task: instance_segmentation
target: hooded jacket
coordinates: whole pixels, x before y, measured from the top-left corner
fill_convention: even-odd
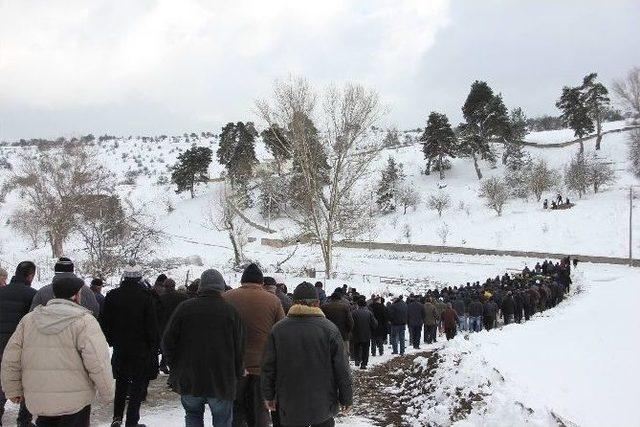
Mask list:
[[[23,318],[6,346],[2,361],[1,381],[3,390],[7,397],[24,396],[27,409],[35,415],[48,416],[56,416],[76,413],[93,402],[97,390],[101,401],[106,403],[112,400],[114,392],[114,382],[112,376],[107,342],[97,321],[90,311],[69,300],[61,299],[53,299],[45,306],[40,306]]]

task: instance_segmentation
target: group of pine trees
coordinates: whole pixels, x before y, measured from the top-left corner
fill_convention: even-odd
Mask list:
[[[496,155],[491,145],[491,141],[498,141],[504,144],[505,148],[502,161],[505,165],[510,162],[517,168],[523,157],[522,140],[526,134],[526,118],[521,108],[516,108],[509,114],[500,94],[495,94],[485,81],[476,81],[472,84],[470,92],[462,108],[464,120],[454,131],[445,113],[431,112],[428,118],[426,127],[420,139],[423,145],[423,152],[427,162],[425,173],[437,170],[440,174],[440,178],[444,180],[444,171],[450,167],[449,158],[466,157],[472,159],[479,180],[483,177],[479,164],[479,160],[485,160],[492,163],[496,163]]]

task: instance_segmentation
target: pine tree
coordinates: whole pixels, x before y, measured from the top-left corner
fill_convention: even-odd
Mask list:
[[[282,163],[291,158],[291,148],[290,143],[285,133],[285,130],[276,125],[274,125],[262,131],[261,135],[266,147],[273,156],[276,162],[277,170],[279,176],[282,172]]]
[[[597,77],[597,73],[592,73],[584,77],[581,88],[583,103],[588,112],[589,117],[595,122],[596,126],[597,139],[596,140],[596,150],[599,150],[602,137],[602,125],[603,117],[610,105],[610,99],[608,96],[608,91],[602,83],[596,82]]]
[[[581,139],[585,136],[594,131],[594,125],[589,113],[588,109],[584,102],[584,98],[580,87],[569,87],[565,86],[562,90],[562,94],[560,98],[556,103],[556,107],[562,111],[561,117],[563,124],[573,130],[575,137]],[[584,148],[581,145],[581,150]]]
[[[395,211],[397,203],[396,197],[400,182],[405,178],[402,169],[402,164],[397,164],[395,160],[389,156],[386,168],[382,171],[382,175],[376,191],[377,198],[376,202],[381,212],[386,213],[393,211]]]
[[[212,150],[207,147],[192,147],[179,155],[177,163],[172,168],[172,174],[171,179],[173,183],[177,185],[176,193],[180,193],[184,191],[189,190],[192,198],[194,198],[194,188],[196,183],[203,182],[208,182],[208,168],[212,160]]]
[[[512,110],[510,117],[510,132],[509,137],[505,142],[505,149],[502,160],[503,164],[507,165],[511,170],[516,170],[522,167],[524,163],[524,158],[525,154],[523,150],[523,141],[527,133],[527,119],[522,109],[519,107]]]
[[[478,163],[479,158],[495,163],[495,154],[490,145],[490,138],[497,138],[504,141],[509,137],[510,129],[507,110],[500,95],[494,95],[492,90],[485,81],[476,81],[472,84],[470,92],[462,108],[463,115],[466,122],[460,126],[460,148],[461,154],[473,159],[478,179],[483,178]]]
[[[258,163],[255,152],[255,139],[257,133],[252,123],[237,122],[236,124],[229,123],[223,127],[220,137],[220,141],[217,154],[220,163],[226,167],[232,187],[236,187],[239,182],[244,182],[250,179],[253,175],[253,167]]]
[[[423,152],[427,163],[425,171],[428,175],[431,169],[431,165],[434,160],[437,161],[440,174],[440,179],[444,179],[444,157],[455,157],[457,153],[457,138],[453,131],[446,115],[435,112],[431,112],[428,119],[426,128],[420,140],[423,142]]]

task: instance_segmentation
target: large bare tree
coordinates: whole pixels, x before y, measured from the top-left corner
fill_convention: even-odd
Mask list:
[[[625,78],[614,80],[613,85],[613,90],[619,99],[620,102],[636,116],[640,117],[640,67],[635,67],[630,70]]]
[[[80,145],[68,145],[59,150],[42,151],[35,155],[21,154],[20,163],[6,184],[5,191],[18,190],[23,201],[14,214],[32,217],[34,229],[42,229],[51,246],[53,257],[61,257],[64,253],[63,244],[75,229],[77,216],[85,206],[81,203],[84,197],[93,195],[110,194],[113,190],[113,176],[96,159],[95,153]]]
[[[330,87],[319,96],[304,78],[291,78],[275,83],[272,101],[257,101],[259,115],[271,127],[278,126],[286,131],[287,141],[281,144],[289,150],[294,162],[299,166],[302,189],[297,197],[284,201],[285,215],[297,223],[303,233],[312,237],[321,247],[326,277],[330,277],[333,267],[333,248],[337,238],[350,238],[362,233],[370,223],[366,207],[370,202],[358,185],[369,172],[371,164],[383,147],[382,141],[367,138],[368,132],[380,119],[382,112],[377,92],[356,84],[346,84],[343,88]],[[316,141],[312,140],[312,134],[319,139],[327,158],[328,172],[318,169]],[[308,131],[313,122],[317,124],[318,134]]]
[[[218,191],[211,203],[208,210],[205,214],[208,224],[216,230],[226,232],[228,236],[234,252],[234,261],[236,266],[240,266],[245,259],[243,251],[245,246],[248,242],[247,232],[247,228],[243,220],[239,215],[238,201],[238,195],[234,193],[230,185],[226,182]]]

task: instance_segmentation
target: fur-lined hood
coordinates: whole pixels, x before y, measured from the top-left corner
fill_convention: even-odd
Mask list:
[[[318,307],[313,307],[300,304],[294,304],[289,310],[287,316],[290,317],[302,317],[306,316],[315,317],[325,317],[323,311]]]

